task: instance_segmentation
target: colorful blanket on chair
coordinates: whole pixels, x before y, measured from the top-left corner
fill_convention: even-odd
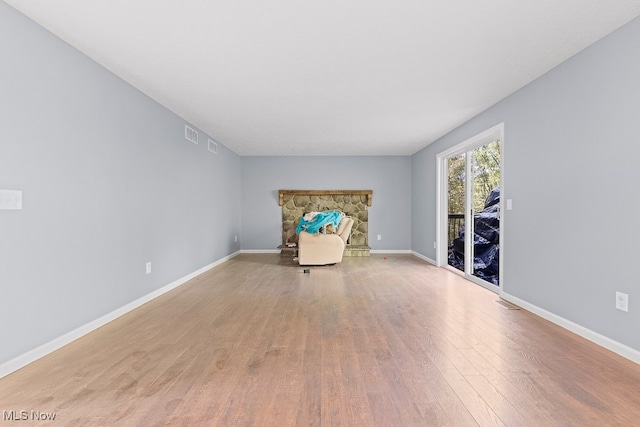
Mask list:
[[[306,231],[312,234],[318,233],[320,229],[329,225],[333,226],[336,231],[342,219],[342,212],[336,211],[325,211],[323,212],[312,212],[304,215],[300,220],[296,228],[296,234],[300,234],[301,231]]]

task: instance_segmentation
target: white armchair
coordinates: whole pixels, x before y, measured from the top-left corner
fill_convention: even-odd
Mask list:
[[[300,231],[298,242],[298,261],[299,265],[322,265],[338,263],[342,261],[343,254],[354,223],[353,219],[345,216],[341,221],[335,234],[326,234],[318,233],[312,234],[305,231]]]

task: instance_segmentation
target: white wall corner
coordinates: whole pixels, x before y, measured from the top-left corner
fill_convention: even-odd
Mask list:
[[[436,261],[419,253],[415,251],[411,251],[411,254],[431,264],[435,266],[437,266],[437,265]]]

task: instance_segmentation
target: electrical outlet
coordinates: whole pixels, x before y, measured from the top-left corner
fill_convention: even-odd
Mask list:
[[[616,292],[616,309],[626,312],[628,312],[628,294],[623,293],[619,292]]]
[[[234,237],[234,242],[237,242],[238,239],[236,234]]]
[[[433,248],[436,249],[437,247],[437,243],[435,240],[433,243]]]
[[[382,235],[380,234],[377,235],[377,239],[378,241],[382,240]]]
[[[151,272],[151,262],[147,262],[146,265],[146,274],[150,274]]]

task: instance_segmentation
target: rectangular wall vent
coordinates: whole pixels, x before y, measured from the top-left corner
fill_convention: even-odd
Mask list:
[[[210,139],[208,141],[208,150],[213,153],[216,154],[217,154],[218,146],[218,144],[214,141]]]
[[[185,138],[189,141],[193,142],[194,144],[198,144],[198,132],[190,127],[186,125],[185,126]]]

